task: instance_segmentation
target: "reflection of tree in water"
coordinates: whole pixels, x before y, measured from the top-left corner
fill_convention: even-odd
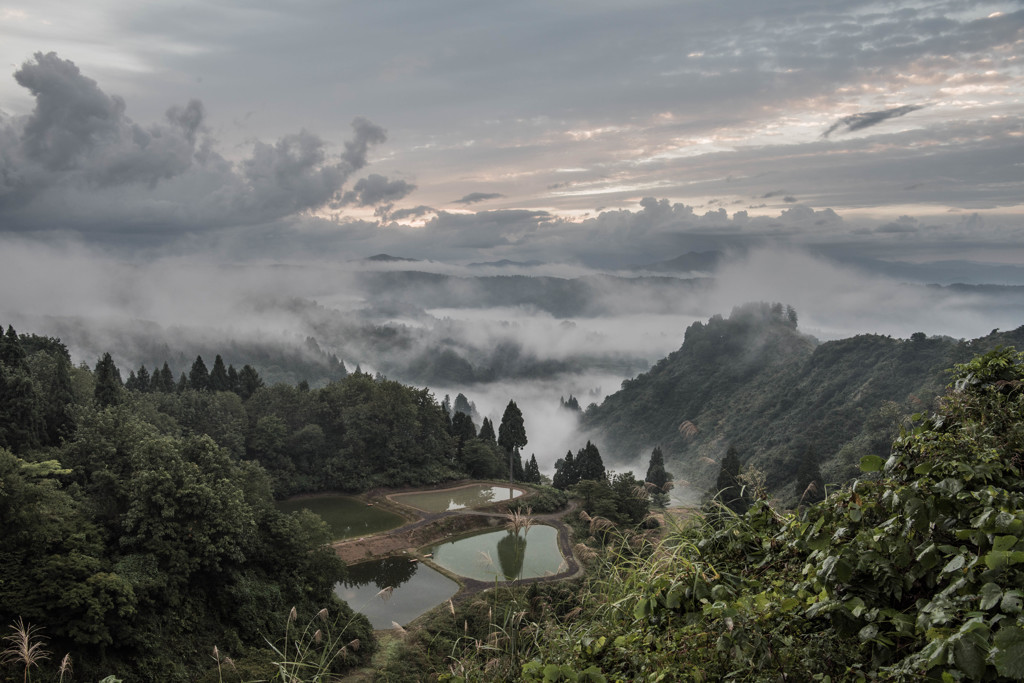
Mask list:
[[[497,546],[498,558],[501,569],[506,579],[514,579],[520,576],[523,566],[527,542],[525,537],[509,532],[505,537],[498,541]]]
[[[416,572],[419,563],[410,562],[408,558],[398,557],[391,557],[380,560],[362,563],[347,567],[347,574],[343,582],[347,588],[360,587],[371,583],[381,590],[387,587],[397,588],[402,584],[410,580]]]

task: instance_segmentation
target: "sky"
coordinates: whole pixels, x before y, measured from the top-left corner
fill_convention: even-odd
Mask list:
[[[0,157],[0,245],[31,243],[142,260],[189,254],[217,260],[342,260],[380,253],[458,263],[530,259],[613,269],[663,260],[691,251],[770,245],[847,259],[1024,265],[1024,3],[1000,0],[891,1],[751,0],[527,0],[511,3],[418,0],[255,2],[6,0],[0,14]]]

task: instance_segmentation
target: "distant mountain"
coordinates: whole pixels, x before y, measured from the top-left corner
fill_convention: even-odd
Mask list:
[[[681,311],[687,296],[705,289],[710,283],[710,279],[662,276],[624,277],[597,275],[575,278],[517,275],[463,277],[409,270],[381,270],[358,273],[357,278],[364,291],[371,292],[377,306],[393,301],[425,308],[464,308],[527,307],[545,311],[559,318],[600,316],[626,309],[633,313],[677,313]]]
[[[407,262],[412,263],[421,262],[417,259],[393,256],[382,253],[376,255],[364,258],[363,261],[374,262]]]
[[[645,461],[654,446],[662,446],[668,466],[700,493],[713,483],[721,458],[731,444],[736,447],[742,460],[765,472],[768,487],[785,501],[795,502],[794,475],[801,462],[814,457],[828,482],[842,482],[857,475],[860,457],[872,453],[885,456],[904,415],[927,410],[944,390],[947,368],[1002,343],[1024,349],[1024,327],[971,341],[915,335],[910,341],[872,334],[822,343],[798,331],[794,315],[780,305],[756,304],[736,308],[728,318],[717,316],[687,328],[683,345],[645,373],[623,383],[622,389],[584,412],[582,426],[613,462]]]
[[[468,267],[496,267],[500,268],[513,267],[534,267],[544,265],[544,261],[538,261],[534,260],[528,261],[513,261],[506,259],[492,262],[484,262],[468,264]]]
[[[719,251],[708,251],[704,252],[690,252],[666,261],[662,261],[646,265],[631,266],[629,270],[639,270],[653,272],[711,272],[720,264],[724,257],[723,253]]]

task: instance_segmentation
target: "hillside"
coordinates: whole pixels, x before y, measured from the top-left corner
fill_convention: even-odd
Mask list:
[[[931,407],[949,379],[944,369],[995,346],[1024,344],[1024,327],[968,342],[915,334],[910,341],[868,334],[821,344],[798,330],[796,312],[779,304],[752,304],[736,308],[727,319],[716,315],[706,323],[695,323],[687,329],[682,347],[657,363],[651,370],[623,383],[622,389],[584,412],[582,427],[615,459],[626,462],[645,457],[655,445],[663,447],[668,465],[680,479],[688,481],[691,499],[709,487],[728,446],[735,446],[742,460],[765,472],[768,487],[784,499],[794,499],[793,475],[803,461],[817,460],[827,483],[842,482],[856,475],[859,458],[870,453],[885,454],[904,415]]]

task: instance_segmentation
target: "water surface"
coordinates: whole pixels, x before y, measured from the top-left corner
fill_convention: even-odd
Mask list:
[[[333,539],[337,540],[364,536],[396,528],[404,524],[406,520],[399,515],[348,496],[337,494],[324,494],[279,501],[276,506],[283,512],[291,512],[306,508],[319,515],[330,527]]]
[[[335,593],[349,604],[353,609],[366,615],[374,629],[391,629],[394,622],[403,626],[433,607],[446,601],[459,590],[458,584],[434,569],[419,562],[411,563],[407,557],[398,556],[351,565],[346,580],[335,585]],[[388,599],[382,599],[378,594],[389,586],[393,588]]]
[[[565,569],[565,562],[557,544],[557,528],[545,525],[533,525],[526,534],[514,535],[505,530],[485,532],[436,544],[430,549],[435,563],[457,575],[485,581],[541,577],[559,573]]]
[[[428,512],[442,512],[466,508],[472,508],[502,501],[510,500],[523,495],[523,490],[506,486],[496,486],[481,484],[464,486],[432,491],[393,494],[389,497],[394,501]]]

